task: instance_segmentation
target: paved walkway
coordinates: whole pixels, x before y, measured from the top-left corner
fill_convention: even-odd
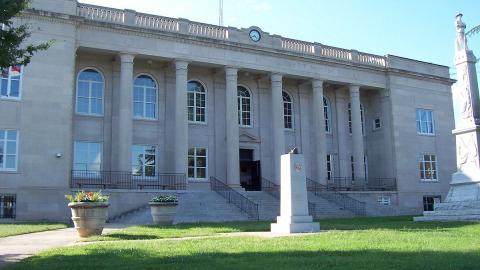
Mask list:
[[[7,265],[6,264],[20,261],[37,253],[48,249],[76,244],[80,239],[77,235],[75,228],[69,228],[65,229],[41,232],[0,238],[0,269]],[[123,226],[115,226],[115,228],[105,228],[104,233],[121,228]]]

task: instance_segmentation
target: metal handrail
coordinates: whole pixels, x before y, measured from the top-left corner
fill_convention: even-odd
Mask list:
[[[263,191],[275,198],[279,200],[280,198],[280,186],[267,179],[262,177],[262,191]]]
[[[280,186],[274,183],[267,179],[262,177],[262,191],[263,191],[270,195],[278,200],[280,200]],[[309,214],[313,216],[317,216],[316,213],[316,207],[315,203],[308,201],[308,208]]]
[[[345,194],[339,192],[335,190],[331,190],[327,188],[327,186],[321,184],[311,179],[307,178],[307,190],[314,193],[314,194],[323,198],[338,205],[344,209],[348,210],[359,216],[366,216],[366,203],[357,200]]]
[[[241,211],[245,213],[252,219],[259,220],[259,216],[258,205],[239,192],[235,190],[218,179],[214,177],[210,177],[211,189],[216,192],[223,197],[230,203],[238,207]]]
[[[70,188],[86,188],[109,189],[143,189],[166,190],[186,190],[186,178],[185,174],[165,173],[160,174],[156,173],[151,176],[145,175],[144,173],[136,174],[131,172],[113,171],[99,171],[77,170],[71,170]]]

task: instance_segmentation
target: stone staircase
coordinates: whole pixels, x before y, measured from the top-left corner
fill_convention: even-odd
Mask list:
[[[355,215],[354,213],[346,209],[344,209],[340,206],[323,198],[320,196],[316,195],[312,192],[308,192],[308,201],[315,204],[315,212],[314,217],[322,219],[323,218],[343,218],[354,217]]]
[[[259,220],[267,220],[274,221],[280,213],[280,201],[267,193],[262,191],[249,191],[244,193],[245,196],[254,202],[258,204],[259,216]]]
[[[199,191],[197,192],[188,192],[181,195],[179,202],[175,223],[188,223],[211,222],[238,221],[244,221],[249,220],[247,214],[243,213],[235,206],[229,203],[222,197],[215,192],[211,191]]]

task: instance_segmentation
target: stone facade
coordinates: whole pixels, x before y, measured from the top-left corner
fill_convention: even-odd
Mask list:
[[[49,50],[37,54],[22,73],[21,99],[0,99],[0,130],[18,130],[18,148],[16,169],[11,171],[0,170],[0,194],[16,194],[16,219],[21,220],[44,219],[66,219],[68,212],[63,195],[69,192],[74,159],[74,142],[102,142],[101,171],[131,171],[132,144],[156,146],[156,172],[188,174],[186,158],[190,147],[201,147],[207,150],[206,179],[188,179],[187,190],[205,189],[210,175],[236,188],[240,188],[239,166],[239,149],[252,149],[253,159],[261,162],[261,176],[279,184],[280,155],[296,146],[305,157],[307,177],[325,185],[343,183],[352,187],[352,168],[362,191],[347,190],[354,197],[376,204],[379,196],[390,197],[389,211],[371,209],[370,214],[414,214],[423,211],[423,196],[446,195],[451,172],[455,171],[455,147],[451,132],[454,122],[448,67],[418,61],[391,55],[380,56],[295,40],[267,33],[256,27],[242,29],[209,25],[190,21],[137,13],[131,10],[120,10],[81,4],[73,0],[34,0],[31,9],[20,15],[18,22],[32,24],[32,42],[54,39],[55,43]],[[100,72],[104,81],[102,105],[103,113],[95,116],[76,113],[77,83],[79,72],[90,68]],[[132,118],[132,98],[133,78],[145,73],[156,81],[156,117],[151,120]],[[199,81],[206,90],[205,122],[197,123],[187,121],[187,81]],[[237,99],[237,85],[245,87],[251,94],[251,123],[249,127],[238,126]],[[419,175],[419,159],[424,154],[435,155],[437,160],[436,181],[421,181]],[[416,127],[416,111],[420,108],[433,111],[434,134],[420,135]],[[293,110],[291,129],[285,129],[282,90],[290,94]],[[382,179],[396,179],[395,188],[384,192],[368,190],[365,181],[382,183]],[[125,198],[143,198],[146,191],[134,196],[135,190],[112,191],[115,201],[125,193]],[[323,97],[329,101],[329,132],[324,132]],[[249,38],[251,30],[259,31],[261,38],[257,43]],[[331,179],[327,179],[327,155],[331,155]],[[357,161],[365,157],[367,170],[361,162],[351,163],[351,157]],[[349,130],[349,103],[351,112],[351,134]],[[377,118],[381,127],[374,127]]]

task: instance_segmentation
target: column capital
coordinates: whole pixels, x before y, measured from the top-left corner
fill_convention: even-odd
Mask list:
[[[283,75],[279,73],[271,73],[270,75],[272,84],[274,82],[282,82]]]
[[[135,54],[133,53],[125,52],[121,52],[118,54],[120,59],[121,63],[133,63],[135,56]]]
[[[238,68],[230,66],[225,66],[224,69],[227,77],[230,76],[237,76],[238,72]]]
[[[355,84],[349,84],[348,86],[350,94],[355,93],[359,93],[360,90],[360,86]]]
[[[324,81],[320,79],[312,79],[312,86],[314,89],[319,88],[323,88],[323,85]]]
[[[179,59],[175,59],[174,61],[175,69],[178,70],[187,70],[188,68],[189,62],[185,60]]]

